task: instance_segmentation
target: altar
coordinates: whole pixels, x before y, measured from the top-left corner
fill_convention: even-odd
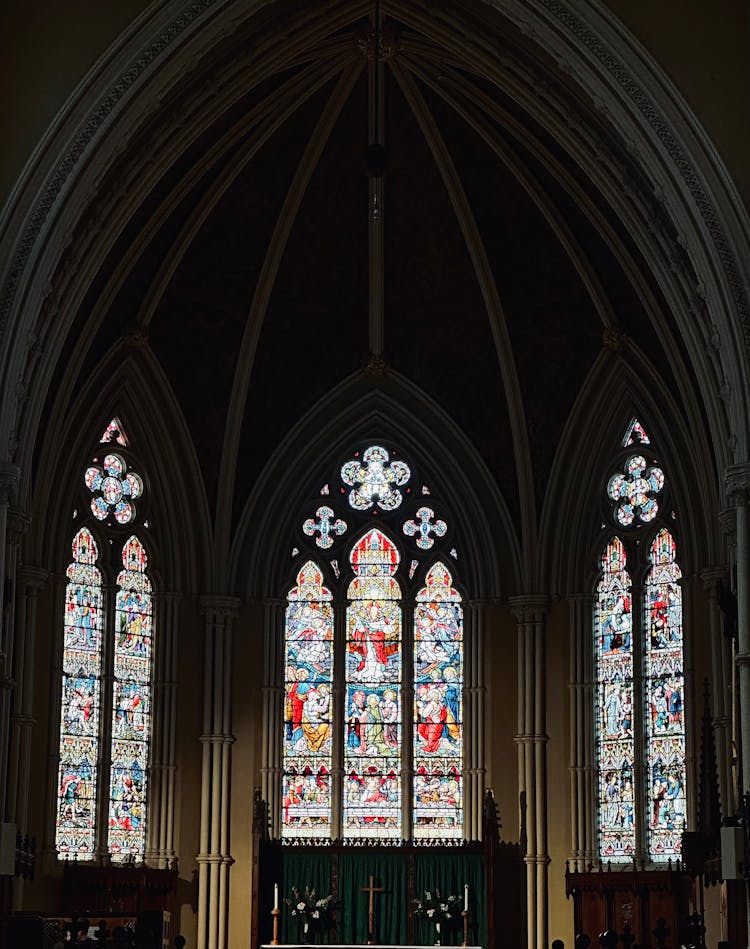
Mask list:
[[[352,846],[340,841],[294,845],[267,837],[267,821],[262,810],[254,822],[254,863],[251,948],[292,947],[315,944],[341,948],[368,945],[403,949],[419,946],[470,946],[476,949],[496,945],[498,934],[509,949],[523,945],[523,860],[519,844],[500,841],[494,801],[489,793],[486,802],[483,840],[424,845],[408,841],[390,846],[376,842]],[[435,906],[435,895],[451,906],[438,928],[435,913],[445,908]],[[325,926],[317,918],[315,909],[321,899],[330,905]],[[304,906],[309,898],[310,915]]]

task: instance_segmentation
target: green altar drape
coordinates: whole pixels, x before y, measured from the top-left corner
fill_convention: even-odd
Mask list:
[[[290,917],[290,907],[286,904],[285,899],[292,899],[294,886],[301,892],[307,887],[314,889],[318,898],[323,898],[331,894],[331,867],[330,852],[300,848],[287,851],[284,855],[281,893],[282,897],[281,905],[282,913],[281,940],[284,943],[302,941],[302,936],[296,923]],[[309,941],[316,943],[331,943],[331,932],[325,930],[319,931],[314,928]]]
[[[487,946],[487,914],[484,865],[482,854],[438,851],[426,848],[415,853],[415,898],[421,897],[425,891],[439,891],[443,898],[452,895],[461,898],[460,909],[463,909],[465,883],[469,885],[469,944]],[[442,926],[441,945],[460,945],[463,940],[463,918],[459,916],[450,926]],[[421,945],[434,944],[437,938],[434,923],[417,918],[415,928],[415,943]]]
[[[369,877],[373,875],[375,886],[383,886],[383,892],[376,894],[376,921],[375,942],[401,944],[407,943],[407,918],[410,907],[407,902],[407,864],[402,853],[382,853],[353,850],[341,854],[339,860],[339,897],[341,908],[340,917],[339,942],[349,944],[362,944],[367,942],[369,896],[361,888],[369,886]]]
[[[369,895],[364,891],[373,875],[375,887],[384,887],[375,897],[376,942],[399,945],[410,942],[409,925],[414,909],[411,901],[428,890],[459,897],[463,909],[464,885],[468,883],[470,917],[469,944],[487,946],[487,911],[483,854],[443,848],[415,848],[409,852],[352,847],[334,852],[328,848],[272,848],[264,854],[260,882],[261,942],[270,942],[270,911],[272,907],[274,883],[279,882],[281,918],[280,939],[282,943],[303,941],[302,933],[290,916],[286,899],[292,897],[292,886],[302,891],[307,887],[314,888],[319,899],[333,893],[332,872],[335,860],[338,867],[338,891],[335,929],[311,930],[310,941],[317,944],[363,945],[367,942]],[[437,939],[434,925],[423,920],[414,920],[413,942],[418,945],[433,945]],[[452,927],[442,927],[441,940],[442,945],[460,945],[463,938],[463,920],[459,916]],[[409,892],[409,867],[413,860],[413,892]]]

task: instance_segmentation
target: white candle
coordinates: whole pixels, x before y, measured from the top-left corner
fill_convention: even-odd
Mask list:
[[[469,907],[469,887],[467,882],[464,886],[464,911],[468,913]]]
[[[274,910],[279,910],[279,887],[278,883],[274,883]]]

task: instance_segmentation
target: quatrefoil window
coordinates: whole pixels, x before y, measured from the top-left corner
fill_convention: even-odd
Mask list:
[[[327,506],[321,506],[316,511],[315,516],[317,520],[309,517],[303,524],[303,532],[309,536],[320,535],[315,538],[316,545],[324,549],[328,549],[333,545],[335,537],[343,535],[347,529],[347,525],[345,521],[339,518],[334,519],[334,510]]]
[[[126,463],[119,454],[107,454],[102,465],[89,466],[84,475],[85,484],[94,496],[91,501],[91,509],[96,519],[105,520],[111,512],[119,524],[128,524],[135,519],[135,506],[132,502],[143,493],[143,483],[139,475],[132,471],[128,471]]]
[[[415,519],[405,522],[403,526],[403,531],[407,536],[416,537],[416,544],[422,550],[428,550],[434,545],[434,539],[429,535],[433,534],[436,538],[444,536],[447,530],[447,524],[441,519],[434,520],[435,514],[433,510],[427,507],[422,507],[417,510]]]
[[[408,465],[399,460],[391,461],[388,451],[379,446],[370,446],[363,453],[361,461],[356,458],[344,464],[341,470],[342,481],[353,488],[349,495],[349,503],[355,510],[366,510],[376,504],[383,510],[390,511],[398,508],[402,500],[402,494],[399,488],[409,480],[411,473]]]
[[[658,502],[654,496],[662,490],[665,480],[663,471],[655,466],[649,466],[642,455],[633,455],[626,460],[624,473],[618,472],[610,478],[607,490],[608,496],[616,503],[614,514],[616,521],[623,526],[629,526],[638,519],[645,523],[651,522],[657,515],[659,508]]]

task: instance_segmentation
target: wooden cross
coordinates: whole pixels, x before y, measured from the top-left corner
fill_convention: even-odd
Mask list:
[[[384,887],[374,887],[374,877],[370,874],[369,881],[369,886],[360,888],[362,892],[369,893],[368,926],[368,945],[374,945],[375,917],[374,894],[377,892],[384,892]]]

